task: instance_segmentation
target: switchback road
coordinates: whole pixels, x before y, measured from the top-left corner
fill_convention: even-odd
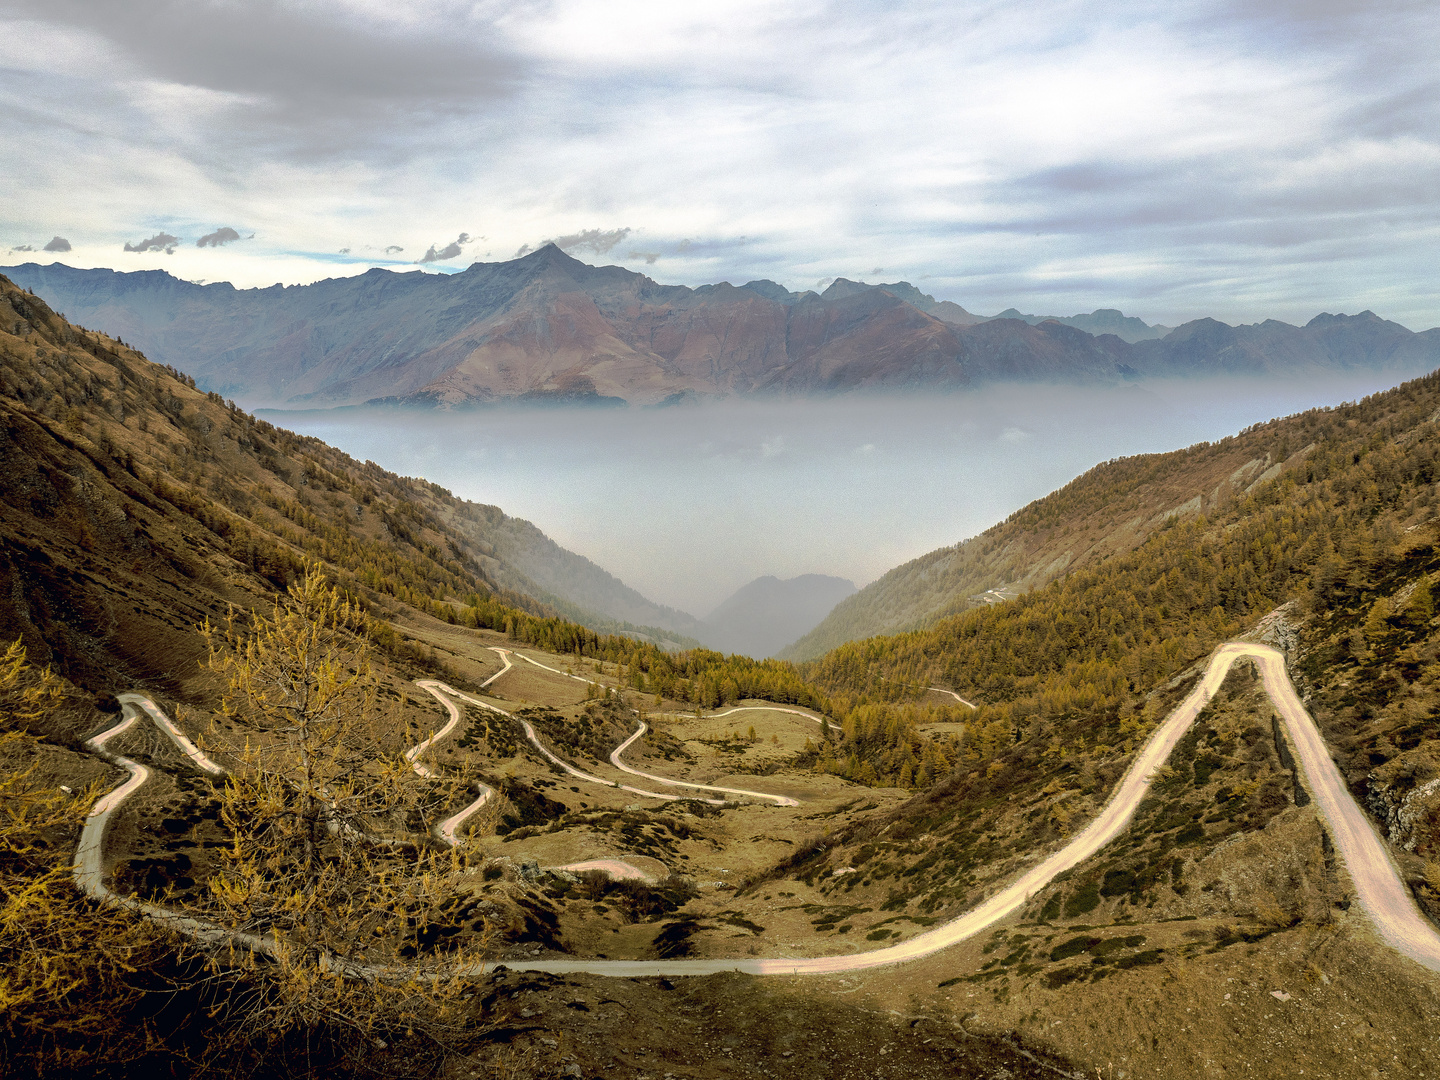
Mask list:
[[[756,974],[813,974],[857,971],[920,959],[974,935],[1017,912],[1034,894],[1061,873],[1082,863],[1123,833],[1159,769],[1238,659],[1253,658],[1261,670],[1264,686],[1286,724],[1308,787],[1355,885],[1356,896],[1383,942],[1428,968],[1440,972],[1440,932],[1419,911],[1373,825],[1351,797],[1314,724],[1286,674],[1282,653],[1263,645],[1237,641],[1218,648],[1197,685],[1148,740],[1096,819],[1074,840],[972,910],[897,945],[854,954],[806,958],[743,958],[651,960],[558,959],[505,961],[510,969],[623,977],[702,975],[732,970]],[[83,829],[74,869],[78,885],[91,895],[131,906],[189,935],[209,940],[220,929],[110,892],[102,883],[101,847],[105,825],[114,810],[149,778],[146,767],[105,751],[105,743],[134,724],[142,707],[200,769],[219,771],[146,697],[123,695],[124,721],[91,740],[88,746],[131,771],[130,779],[98,801]],[[507,716],[501,709],[437,683],[423,687],[439,698],[450,695]],[[612,784],[566,765],[543,747],[527,723],[526,734],[547,757],[569,773],[597,783]],[[244,945],[264,951],[272,945],[264,939],[242,937]],[[626,787],[651,798],[676,798]],[[453,711],[447,733],[457,720]]]
[[[619,977],[697,975],[736,971],[758,974],[794,974],[850,972],[901,963],[928,956],[970,937],[1017,912],[1039,889],[1100,851],[1127,828],[1152,779],[1206,703],[1214,696],[1235,660],[1252,656],[1261,668],[1265,686],[1290,731],[1316,803],[1355,882],[1358,899],[1386,943],[1427,967],[1440,972],[1440,934],[1417,908],[1373,826],[1349,794],[1314,723],[1297,696],[1285,670],[1283,654],[1267,646],[1240,641],[1219,647],[1198,684],[1145,744],[1098,817],[1069,844],[967,913],[896,945],[856,954],[807,958],[744,958],[642,961],[565,959],[505,961],[510,968],[558,973],[586,973]]]

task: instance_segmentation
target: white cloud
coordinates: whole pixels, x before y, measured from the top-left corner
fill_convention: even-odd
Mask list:
[[[1189,0],[1173,5],[1038,0],[1031,6],[910,0],[884,8],[839,0],[822,6],[740,0],[695,8],[649,2],[521,4],[427,0],[396,8],[365,0],[257,6],[246,26],[231,5],[142,1],[125,9],[74,0],[17,0],[0,19],[0,140],[8,150],[0,187],[0,227],[11,236],[51,236],[61,206],[77,264],[149,235],[203,236],[217,220],[243,221],[265,239],[210,253],[204,275],[263,285],[287,274],[354,272],[339,250],[357,235],[425,237],[415,252],[483,207],[490,248],[507,253],[552,236],[580,258],[663,264],[666,282],[775,279],[792,287],[873,266],[975,310],[1083,310],[1109,305],[1167,324],[1205,313],[1236,321],[1369,306],[1417,326],[1440,322],[1430,263],[1440,231],[1440,113],[1431,73],[1440,7],[1382,2],[1365,7]],[[459,257],[459,240],[427,249],[431,263]],[[127,256],[126,269],[164,253],[164,247]],[[157,192],[173,217],[152,218]]]

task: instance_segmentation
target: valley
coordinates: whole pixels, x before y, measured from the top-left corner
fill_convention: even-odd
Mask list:
[[[1260,942],[1293,929],[1290,916],[1262,908],[1253,931],[1205,915],[1121,915],[1109,931],[1093,922],[1093,901],[1066,898],[1053,885],[1124,833],[1155,782],[1163,784],[1197,715],[1255,699],[1259,684],[1285,721],[1285,741],[1296,751],[1294,814],[1335,839],[1335,872],[1352,880],[1358,907],[1340,935],[1361,949],[1374,926],[1369,948],[1392,949],[1440,972],[1440,934],[1419,912],[1363,812],[1350,796],[1285,673],[1283,654],[1271,646],[1238,642],[1220,648],[1187,695],[1143,747],[1097,819],[1048,858],[1013,880],[998,879],[992,896],[958,917],[897,920],[866,905],[877,900],[847,880],[854,871],[768,882],[763,893],[746,879],[789,854],[776,849],[800,821],[752,790],[717,811],[697,802],[656,805],[657,793],[626,786],[627,776],[701,777],[705,797],[735,776],[715,771],[738,763],[703,756],[738,710],[771,734],[781,756],[814,731],[809,713],[756,703],[682,721],[674,713],[649,713],[663,740],[629,737],[607,756],[584,748],[557,759],[524,723],[532,746],[502,760],[472,743],[477,728],[448,724],[452,747],[438,734],[420,745],[447,768],[479,763],[501,791],[528,791],[553,817],[490,838],[476,837],[487,869],[472,886],[488,907],[519,897],[526,908],[537,900],[553,918],[534,927],[529,944],[494,957],[503,970],[571,976],[672,979],[736,972],[771,976],[842,975],[933,958],[955,971],[955,945],[974,938],[985,941],[981,959],[1004,941],[1005,958],[975,963],[980,975],[938,979],[939,986],[983,986],[1014,975],[1057,991],[1076,979],[1128,978],[1170,955],[1194,963],[1230,943]],[[566,658],[486,646],[500,661],[481,698],[422,681],[440,704],[462,702],[497,720],[511,710],[537,719],[580,706],[572,682],[605,689],[607,702],[623,692],[593,667],[580,677],[558,667]],[[784,792],[799,820],[821,818],[841,827],[855,824],[854,801],[805,772],[765,771],[765,789]],[[625,914],[626,901],[647,888],[670,898],[658,915]],[[1274,991],[1278,1006],[1298,1000],[1319,1008],[1306,974],[1300,988]],[[91,812],[111,816],[132,788],[126,784]],[[625,766],[620,755],[638,742],[647,773]],[[208,763],[172,731],[171,741],[203,769]],[[497,666],[474,645],[465,659],[485,670]],[[881,791],[861,811],[894,806]],[[186,865],[192,877],[203,882],[204,859]],[[1050,961],[1032,953],[1031,940],[1049,947]],[[1301,784],[1317,806],[1302,814]],[[618,834],[596,827],[617,818],[624,823]],[[505,737],[492,733],[478,746],[487,751]],[[81,876],[99,884],[98,863]],[[531,676],[506,686],[510,673]],[[1317,941],[1302,950],[1315,961]],[[1252,658],[1261,674],[1243,671]],[[616,906],[616,888],[630,886]],[[657,951],[661,959],[630,958]]]
[[[1433,269],[1440,188],[1440,4],[627,4],[209,0],[187,4],[14,1],[0,10],[0,914],[0,1080],[1433,1080],[1440,1063],[1440,300]]]
[[[262,1071],[301,1050],[339,1068],[479,1075],[730,1076],[763,1068],[784,1075],[1051,1075],[1107,1068],[1134,1078],[1221,1074],[1424,1075],[1438,1067],[1429,1033],[1440,1011],[1434,921],[1440,909],[1439,625],[1430,588],[1440,577],[1434,509],[1440,379],[1431,375],[1349,405],[1311,410],[1187,450],[1107,462],[953,553],[958,573],[905,576],[912,628],[844,642],[803,663],[720,654],[633,625],[610,631],[572,621],[498,543],[515,519],[258,420],[113,340],[63,321],[31,294],[3,286],[4,606],[4,756],[11,870],[45,904],[16,910],[0,949],[17,972],[39,954],[74,978],[25,983],[32,1034],[7,1035],[6,1054],[52,1053],[77,1009],[106,1009],[117,1039],[74,1060],[96,1074],[170,1062],[179,1044]],[[246,674],[279,662],[317,626],[329,645],[311,685],[346,718],[322,755],[301,756],[286,705]],[[305,788],[304,760],[328,777],[310,789],[314,883],[320,938],[272,890],[304,863],[267,801]],[[250,1001],[274,1002],[272,1040],[238,1039],[200,1018]],[[249,942],[275,969],[243,961]]]

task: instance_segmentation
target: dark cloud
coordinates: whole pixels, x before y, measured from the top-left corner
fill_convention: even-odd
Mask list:
[[[540,241],[538,245],[523,244],[516,252],[514,258],[519,258],[549,244],[553,244],[569,254],[588,252],[596,256],[604,256],[619,244],[632,232],[631,228],[625,227],[611,230],[589,229]],[[646,258],[647,262],[653,263],[659,254],[632,252],[626,258]]]
[[[70,252],[73,248],[68,240],[57,235],[49,242],[44,247],[44,251],[57,253]]]
[[[176,247],[180,242],[178,238],[162,231],[150,238],[133,245],[127,242],[124,246],[125,252],[140,253],[163,250],[167,254],[173,254]]]
[[[384,250],[386,254],[391,254],[403,252],[404,248],[398,245],[389,245]]]
[[[653,265],[662,254],[659,252],[652,252],[630,251],[626,257],[631,260],[642,259],[649,265]]]
[[[438,251],[434,245],[430,246],[426,253],[416,262],[419,264],[425,264],[452,259],[459,256],[462,252],[462,247],[470,241],[470,234],[461,232],[456,240]]]
[[[249,0],[239,3],[216,0],[129,0],[122,5],[105,0],[13,0],[8,10],[43,22],[72,27],[107,40],[150,79],[240,96],[244,103],[240,124],[227,126],[226,140],[233,143],[247,122],[266,143],[287,142],[292,156],[308,158],[381,152],[386,148],[364,135],[378,130],[406,136],[428,126],[427,122],[472,112],[511,94],[523,75],[522,61],[499,44],[501,37],[485,17],[460,0],[442,0],[431,19],[389,20],[367,16],[344,4]]]
[[[240,240],[241,236],[235,229],[227,227],[221,227],[214,232],[204,235],[196,241],[196,247],[220,247],[227,243]]]
[[[606,231],[591,229],[568,235],[553,238],[545,243],[553,243],[567,253],[590,252],[597,256],[605,255],[626,238],[632,230],[627,227]]]
[[[21,245],[11,249],[12,252],[23,252],[28,253],[36,250],[32,245]]]

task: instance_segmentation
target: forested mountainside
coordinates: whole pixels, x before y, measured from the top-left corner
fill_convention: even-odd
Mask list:
[[[1440,577],[1440,375],[1432,375],[1349,406],[1314,411],[1259,426],[1236,438],[1242,457],[1283,463],[1260,482],[1216,502],[1181,507],[1145,540],[1018,597],[946,618],[925,630],[849,643],[802,667],[847,718],[854,761],[897,761],[904,756],[903,704],[936,699],[931,686],[952,688],[980,707],[969,716],[958,767],[903,808],[827,841],[794,864],[821,876],[840,866],[877,866],[846,878],[845,891],[881,880],[892,883],[886,910],[939,910],[984,892],[998,862],[1050,845],[1096,814],[1136,748],[1184,693],[1216,644],[1250,632],[1281,647],[1351,791],[1373,815],[1418,902],[1440,918],[1440,633],[1433,594]],[[1272,847],[1281,833],[1257,834],[1278,814],[1306,806],[1272,711],[1242,670],[1186,737],[1139,816],[1131,841],[1108,850],[1033,901],[1043,920],[1066,916],[1100,924],[1142,905],[1185,918],[1250,890],[1258,933],[1326,923],[1323,875],[1317,877],[1314,836],[1293,851]],[[1246,836],[1294,869],[1256,877],[1219,879],[1225,840]],[[1086,512],[1088,502],[1055,498],[1026,509],[1027,521],[1065,527],[1067,510]],[[1223,443],[1185,452],[1202,473],[1228,452]],[[844,769],[838,755],[822,746],[816,767]],[[1190,893],[1209,865],[1211,898]],[[1177,476],[1183,463],[1167,457],[1149,462]],[[1122,462],[1099,475],[1126,476]]]
[[[1178,451],[1118,459],[1098,465],[1064,487],[1024,507],[981,534],[952,547],[942,548],[895,568],[842,602],[814,629],[776,655],[795,660],[814,659],[850,640],[917,629],[961,610],[1031,590],[1065,574],[1135,548],[1173,520],[1199,513],[1212,514],[1278,474],[1291,457],[1310,453],[1310,447],[1271,439],[1268,425],[1260,425],[1240,435]]]
[[[1235,328],[1208,318],[1185,324],[1158,340],[1123,341],[1111,328],[1136,336],[1128,322],[980,319],[952,302],[937,301],[905,282],[879,286],[839,279],[821,294],[792,292],[770,281],[688,287],[664,285],[618,266],[589,267],[551,245],[514,261],[474,265],[454,276],[382,270],[300,286],[237,290],[227,283],[193,284],[159,271],[128,273],[31,264],[3,269],[17,281],[82,322],[139,345],[147,354],[196,378],[199,387],[257,406],[310,407],[393,400],[427,407],[496,401],[652,405],[688,395],[828,394],[858,391],[950,391],[997,381],[1112,382],[1122,378],[1246,373],[1296,375],[1361,367],[1415,374],[1440,364],[1440,329],[1417,334],[1369,313],[1318,316],[1302,328],[1275,321]]]
[[[1106,556],[1016,598],[950,616],[924,630],[851,642],[801,668],[838,704],[916,701],[934,684],[953,689],[981,706],[971,722],[974,761],[1046,769],[1116,755],[1146,726],[1151,700],[1173,677],[1274,610],[1288,605],[1283,643],[1293,650],[1314,689],[1330,688],[1316,719],[1328,725],[1353,782],[1363,787],[1375,780],[1368,770],[1405,749],[1428,761],[1440,751],[1440,729],[1419,702],[1440,674],[1431,587],[1440,559],[1436,482],[1440,479],[1440,377],[1438,373],[1348,406],[1310,412],[1258,426],[1235,439],[1182,452],[1203,474],[1236,442],[1242,455],[1284,462],[1259,483],[1202,506],[1198,501],[1166,515],[1146,541]],[[1067,510],[1083,515],[1091,504],[1081,483],[1021,511],[1028,523],[1065,526]],[[1148,464],[1178,476],[1184,463],[1167,455]],[[1146,459],[1134,460],[1131,480],[1143,476]],[[1123,462],[1107,467],[1111,476],[1126,474]],[[1099,485],[1104,470],[1085,479]]]

